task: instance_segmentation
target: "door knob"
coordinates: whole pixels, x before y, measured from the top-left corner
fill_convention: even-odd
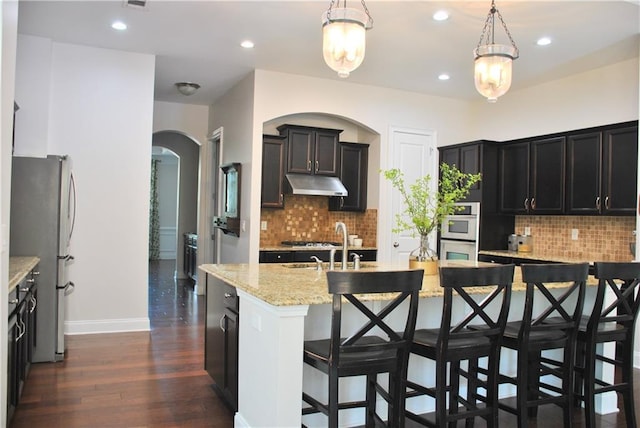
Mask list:
[[[393,243],[393,247],[396,248],[400,247],[399,246],[399,244],[397,241]]]

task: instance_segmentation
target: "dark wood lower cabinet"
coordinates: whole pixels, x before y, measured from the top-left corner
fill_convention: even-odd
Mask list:
[[[232,410],[237,411],[238,405],[238,336],[239,314],[239,302],[235,288],[216,278],[211,275],[207,275],[206,284],[206,311],[205,334],[205,369],[215,382],[214,388],[221,398]]]

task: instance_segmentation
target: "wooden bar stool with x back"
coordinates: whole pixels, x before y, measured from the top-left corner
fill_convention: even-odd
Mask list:
[[[500,400],[499,405],[500,409],[517,415],[517,428],[524,428],[528,426],[529,417],[535,417],[538,405],[555,404],[563,407],[563,424],[565,428],[572,428],[573,386],[573,373],[577,330],[583,306],[586,282],[589,267],[587,263],[577,264],[521,264],[522,279],[526,284],[524,311],[521,321],[508,322],[504,334],[502,346],[517,351],[517,372],[515,377],[501,374],[499,383],[516,385],[517,394],[515,406],[510,405],[504,400]]]
[[[613,391],[622,395],[627,427],[637,427],[634,405],[633,363],[634,355],[634,337],[635,325],[640,307],[640,263],[626,262],[597,262],[595,266],[595,275],[598,280],[598,286],[592,314],[582,316],[577,337],[577,348],[575,369],[576,375],[576,405],[584,400],[586,428],[595,428],[595,395]],[[605,381],[596,369],[596,360],[613,366],[617,372],[615,381]],[[612,342],[617,345],[617,351],[614,358],[607,357],[597,345]]]
[[[420,396],[432,397],[425,403],[424,398],[417,401],[423,405],[435,402],[435,419],[411,412],[405,404],[405,414],[407,418],[426,426],[435,427],[456,426],[458,420],[466,419],[469,426],[475,417],[485,418],[489,427],[498,427],[497,380],[500,357],[500,345],[508,314],[514,270],[514,265],[497,265],[489,267],[439,267],[440,285],[445,290],[440,328],[416,330],[410,353],[435,361],[435,387],[421,385],[414,380],[407,380],[407,404]],[[467,399],[460,395],[460,380],[467,381]],[[479,359],[485,357],[487,362],[483,370],[477,369]],[[469,370],[461,369],[461,361],[469,361]],[[478,386],[486,390],[484,395],[478,394]]]
[[[405,385],[409,351],[415,329],[419,294],[424,274],[424,270],[386,271],[331,271],[327,272],[328,288],[333,297],[330,338],[325,340],[304,341],[304,362],[328,375],[328,404],[303,392],[303,401],[311,406],[302,409],[302,415],[321,412],[328,416],[327,427],[337,428],[339,410],[365,407],[366,428],[382,425],[395,428],[404,426],[402,402]],[[366,397],[361,401],[340,402],[339,377],[366,376]],[[361,294],[371,294],[390,293],[382,300],[386,303],[376,314],[371,308],[376,307],[363,302]],[[353,312],[365,320],[360,328],[347,332],[343,324],[356,323],[345,314],[346,302],[352,303]],[[378,395],[388,402],[388,414],[386,423],[376,412],[376,403]],[[377,374],[388,373],[389,385],[387,390],[378,382]],[[388,325],[389,318],[402,325]]]

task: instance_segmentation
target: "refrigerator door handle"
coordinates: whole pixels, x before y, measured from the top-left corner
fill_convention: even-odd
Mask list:
[[[73,172],[70,173],[70,181],[69,186],[70,184],[69,201],[69,208],[70,210],[72,205],[73,211],[71,217],[71,225],[68,238],[68,243],[71,239],[73,234],[75,224],[76,216],[77,193],[76,189],[75,178]]]
[[[64,290],[64,295],[67,296],[73,293],[73,292],[75,288],[75,284],[71,281],[70,281],[65,285]]]

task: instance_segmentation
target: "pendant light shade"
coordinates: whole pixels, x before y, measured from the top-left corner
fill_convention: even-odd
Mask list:
[[[337,72],[340,77],[345,78],[354,70],[360,66],[364,59],[366,44],[366,30],[372,28],[373,22],[363,1],[364,11],[350,8],[346,8],[346,1],[343,7],[334,7],[334,0],[327,11],[322,15],[323,37],[323,57],[328,66]]]
[[[492,0],[492,5],[484,25],[483,31],[479,42],[474,52],[475,61],[474,76],[475,87],[481,95],[485,96],[489,102],[496,102],[498,98],[503,95],[509,90],[512,80],[512,64],[513,60],[518,58],[519,52],[500,13],[495,6],[495,2]],[[496,13],[512,45],[495,44],[495,15]]]

